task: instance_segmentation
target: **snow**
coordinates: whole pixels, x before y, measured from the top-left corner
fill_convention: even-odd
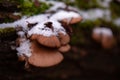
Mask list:
[[[49,36],[56,35],[57,37],[58,33],[62,32],[60,33],[66,34],[65,30],[58,21],[51,20],[47,20],[43,22],[39,24],[38,24],[35,26],[29,31],[28,30],[28,34],[29,36],[33,34],[38,34],[49,37]],[[51,28],[46,27],[45,23],[47,23],[48,22],[52,22],[53,30],[53,32]]]
[[[17,35],[22,38],[26,37],[25,36],[25,32],[21,31],[17,32]]]
[[[80,17],[80,14],[72,11],[67,11],[61,10],[55,13],[55,14],[50,17],[50,19],[54,20],[58,20],[59,21],[60,20],[67,19]]]
[[[44,21],[48,19],[49,14],[40,14],[38,15],[32,16],[28,18],[27,16],[23,16],[21,19],[16,21],[12,23],[4,23],[0,24],[0,28],[12,27],[16,27],[19,26],[23,27],[24,30],[28,30],[28,26],[27,28],[28,22],[30,23],[34,23],[39,22],[39,23]]]
[[[114,20],[114,24],[117,24],[115,25],[120,26],[120,18],[118,18]]]
[[[83,19],[88,20],[92,20],[93,21],[99,18],[106,19],[104,20],[109,20],[110,22],[111,18],[111,12],[108,10],[104,10],[97,8],[95,9],[91,9],[86,11],[80,10],[79,12],[83,18]]]
[[[93,29],[93,33],[100,34],[108,36],[113,36],[112,30],[108,28],[104,27],[97,27]]]
[[[100,4],[98,5],[101,5],[106,8],[109,8],[110,4],[110,2],[113,0],[98,0],[96,1]]]
[[[28,40],[24,40],[23,38],[23,42],[21,42],[19,47],[16,48],[17,52],[18,51],[17,55],[19,56],[23,56],[24,55],[28,57],[30,57],[32,53],[31,52],[30,45],[31,47],[30,41]]]

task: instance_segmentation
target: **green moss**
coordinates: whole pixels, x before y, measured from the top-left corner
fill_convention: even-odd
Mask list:
[[[11,27],[7,28],[3,28],[5,29],[0,28],[0,38],[7,37],[12,35],[16,33],[15,29]]]
[[[21,9],[22,14],[25,15],[32,15],[41,13],[45,12],[45,10],[49,8],[49,5],[45,4],[47,3],[41,2],[40,1],[40,6],[36,6],[35,7],[34,2],[31,1],[33,0],[19,0],[20,4],[20,6],[19,6]]]
[[[87,10],[91,8],[96,8],[100,7],[100,4],[99,6],[96,0],[75,0],[75,4],[78,8]]]
[[[119,3],[115,3],[113,0],[110,5],[111,12],[112,14],[112,18],[116,18],[120,17],[120,4]]]

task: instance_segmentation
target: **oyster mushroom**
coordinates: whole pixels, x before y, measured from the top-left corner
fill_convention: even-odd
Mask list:
[[[64,53],[70,50],[70,48],[71,48],[69,44],[66,45],[62,46],[58,49],[58,50],[63,53]]]
[[[38,24],[31,29],[28,33],[29,36],[31,36],[31,40],[34,39],[36,39],[41,45],[54,48],[57,47],[57,48],[60,47],[61,43],[63,44],[63,45],[68,43],[70,41],[69,34],[68,36],[65,30],[58,21],[50,20],[46,20],[48,21],[43,22],[39,24]]]
[[[40,44],[35,41],[32,41],[31,44],[32,54],[28,59],[29,64],[33,65],[37,67],[47,67],[55,65],[59,63],[63,60],[63,55],[55,49],[52,49],[44,47],[40,45],[38,45]]]
[[[50,19],[61,21],[69,24],[73,24],[81,21],[82,19],[82,18],[79,13],[73,12],[75,11],[66,11],[62,10],[60,11],[59,11],[52,16],[51,17]]]
[[[69,43],[70,41],[70,36],[67,34],[59,33],[59,38],[61,45],[65,45]]]
[[[37,40],[39,43],[43,45],[49,47],[54,48],[58,47],[56,48],[60,47],[60,43],[59,39],[55,36],[53,36],[47,37],[42,35],[38,35]]]
[[[101,43],[102,47],[106,49],[110,49],[111,48],[115,45],[116,41],[111,30],[111,29],[103,27],[102,28],[98,27],[97,27],[93,29],[92,38],[98,42]]]
[[[28,63],[34,66],[39,67],[47,67],[55,65],[59,63],[63,60],[63,54],[62,56],[61,52],[67,52],[70,48],[70,46],[68,44],[70,40],[70,36],[66,33],[66,31],[62,25],[57,21],[52,20],[49,20],[45,21],[41,23],[39,23],[34,26],[29,30],[27,34],[30,37],[27,39],[30,39],[30,51],[32,52],[28,52],[32,54],[29,56],[27,56],[27,60],[24,60]]]
[[[108,49],[113,48],[111,47],[115,46],[116,42],[114,37],[113,36],[109,36],[103,35],[102,44],[103,48]]]
[[[66,18],[61,21],[69,24],[74,24],[80,22],[82,19],[81,15],[80,17],[73,18],[75,17],[70,18]]]
[[[55,48],[60,47],[61,44],[60,43],[59,39],[55,36],[51,36],[49,37],[41,35],[33,34],[30,38],[31,40],[35,40],[39,42],[39,44],[40,44],[47,47]]]

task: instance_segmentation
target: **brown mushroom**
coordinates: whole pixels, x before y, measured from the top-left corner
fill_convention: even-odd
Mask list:
[[[55,65],[59,63],[63,60],[63,55],[55,49],[52,49],[44,47],[40,45],[38,45],[40,44],[35,41],[32,41],[31,44],[32,54],[28,59],[29,64],[33,65],[37,67],[47,67]]]
[[[33,34],[30,36],[30,40],[36,40],[38,36],[38,34]]]
[[[66,45],[62,46],[58,49],[58,50],[63,53],[64,53],[70,50],[70,48],[71,48],[69,44]]]
[[[102,34],[98,34],[94,32],[92,34],[92,38],[97,42],[101,42]]]
[[[70,41],[70,36],[67,34],[59,33],[59,38],[61,45],[65,45],[69,43]]]
[[[114,37],[111,29],[103,27],[101,28],[102,27],[97,27],[93,29],[92,38],[98,42],[100,43],[103,48],[108,49],[112,48],[114,45],[115,47],[116,41]]]
[[[61,21],[63,22],[71,24],[74,24],[79,22],[82,21],[82,17],[80,16],[81,17],[74,18],[74,17],[70,19],[70,20],[66,18]]]
[[[41,35],[38,35],[37,37],[37,41],[42,45],[48,47],[55,48],[60,47],[60,43],[59,39],[55,36],[49,36],[49,37]]]
[[[103,34],[101,43],[103,47],[103,48],[108,49],[113,48],[113,47],[116,43],[116,41],[114,37],[112,36],[108,36],[104,35]]]

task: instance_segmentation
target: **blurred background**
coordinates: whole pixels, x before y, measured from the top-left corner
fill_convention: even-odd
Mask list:
[[[64,59],[61,63],[55,66],[50,67],[46,68],[39,68],[33,67],[28,71],[24,69],[24,62],[18,62],[18,57],[17,59],[16,51],[11,49],[10,44],[14,45],[14,40],[15,40],[17,36],[15,30],[12,28],[0,29],[0,80],[91,80],[89,79],[96,80],[108,80],[106,79],[113,80],[117,80],[119,79],[120,69],[120,8],[120,0],[47,0],[50,1],[59,1],[71,7],[76,8],[73,10],[75,10],[80,13],[80,14],[83,18],[82,22],[80,22],[76,24],[71,25],[73,29],[73,33],[71,37],[70,46],[71,44],[71,50],[68,52],[63,54],[65,58]],[[44,2],[41,2],[45,0],[39,0],[40,4],[41,5],[37,7],[34,5],[35,6],[31,5],[36,3],[35,2],[31,0],[0,0],[0,24],[3,23],[12,22],[18,20],[24,15],[28,15],[30,16],[38,14],[43,13],[48,9],[49,9],[51,5],[49,5]],[[94,37],[93,39],[93,29],[97,27],[103,28],[103,27],[111,30],[112,32],[112,38],[107,39],[107,41],[103,42],[101,40],[105,38],[100,36],[100,40],[101,41],[97,41]],[[108,44],[105,44],[111,40],[113,39],[113,44],[107,47],[103,46],[106,45]]]

